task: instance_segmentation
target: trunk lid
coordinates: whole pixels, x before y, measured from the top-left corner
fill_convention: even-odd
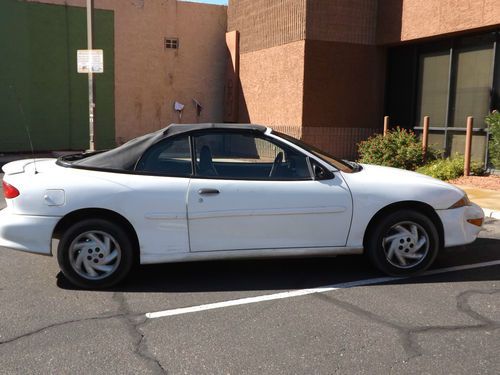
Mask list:
[[[57,159],[46,159],[26,159],[14,161],[6,164],[2,167],[2,169],[6,176],[18,174],[28,172],[35,172],[39,173],[47,170],[54,166]]]

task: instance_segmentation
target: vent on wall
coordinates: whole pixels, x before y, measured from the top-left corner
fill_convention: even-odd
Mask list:
[[[179,39],[177,38],[165,38],[165,42],[164,43],[165,49],[178,49],[179,47]]]

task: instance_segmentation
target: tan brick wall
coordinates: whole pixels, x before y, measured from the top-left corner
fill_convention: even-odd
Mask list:
[[[440,35],[493,26],[500,25],[500,0],[379,0],[379,23],[378,39],[379,43],[395,43]]]
[[[225,33],[227,26],[227,7],[170,0],[95,0],[95,8],[113,10],[115,17],[115,118],[117,143],[121,143],[144,133],[156,130],[173,122],[180,122],[177,114],[173,109],[173,102],[177,100],[186,105],[182,119],[183,123],[196,122],[196,108],[192,101],[194,97],[204,106],[199,122],[221,122],[223,118],[224,84],[226,61]],[[38,2],[85,7],[85,0],[30,0]],[[165,37],[179,37],[181,47],[177,50],[165,50],[163,45]]]
[[[377,128],[381,126],[384,97],[385,69],[385,56],[384,49],[375,46],[333,42],[315,41],[307,40],[306,45],[306,57],[304,81],[304,109],[303,126],[308,127],[369,128]]]
[[[378,0],[309,0],[307,3],[307,39],[315,40],[343,42],[361,44],[375,44],[376,40],[377,6]]]
[[[229,0],[228,17],[228,31],[236,30],[241,32],[240,47],[241,53],[245,53],[277,46],[305,39],[306,7],[306,0]]]
[[[242,54],[240,58],[240,79],[242,91],[240,92],[239,117],[239,122],[250,122],[273,126],[285,126],[300,127],[302,122],[304,71],[304,54],[305,40],[284,45],[253,52]]]

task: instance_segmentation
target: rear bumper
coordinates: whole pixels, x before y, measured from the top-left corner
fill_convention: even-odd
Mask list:
[[[51,255],[51,243],[53,231],[60,218],[58,217],[20,215],[11,213],[8,208],[0,211],[0,246],[17,250],[47,255]]]
[[[471,205],[453,209],[441,210],[436,211],[442,222],[444,230],[444,243],[445,247],[455,246],[468,244],[474,242],[482,228],[466,221],[469,219],[484,219],[484,211],[477,205],[473,203]]]

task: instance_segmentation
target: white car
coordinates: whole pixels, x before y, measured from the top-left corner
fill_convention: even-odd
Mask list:
[[[288,136],[259,125],[219,124],[174,125],[131,141],[110,151],[72,155],[58,159],[21,160],[4,165],[3,189],[8,207],[0,212],[0,246],[47,255],[52,255],[53,240],[58,240],[57,255],[62,272],[72,283],[85,288],[103,288],[116,284],[128,274],[134,264],[144,264],[238,258],[289,256],[319,256],[366,253],[377,268],[390,275],[409,275],[428,269],[441,248],[474,242],[481,228],[484,216],[481,208],[470,202],[463,191],[447,183],[409,171],[342,161]]]

